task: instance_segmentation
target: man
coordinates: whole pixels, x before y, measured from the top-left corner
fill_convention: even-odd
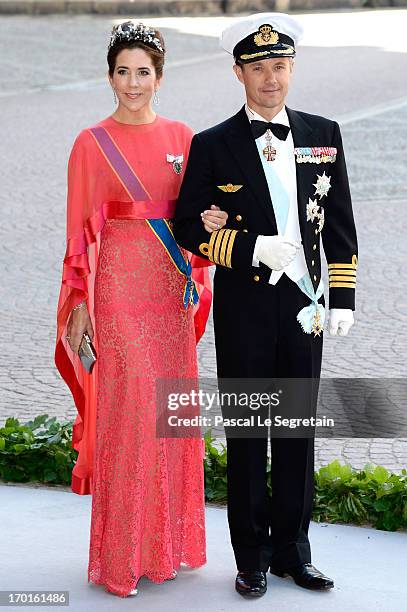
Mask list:
[[[354,322],[357,242],[342,142],[338,124],[325,118],[292,110],[284,106],[293,70],[296,44],[302,32],[299,24],[289,15],[265,13],[251,16],[233,24],[222,33],[221,44],[235,59],[234,72],[246,91],[246,104],[236,115],[194,137],[176,211],[174,230],[177,241],[189,250],[216,263],[213,309],[218,378],[272,378],[277,377],[319,379],[325,314],[321,273],[320,240],[321,236],[329,270],[329,332],[345,336]],[[314,438],[275,438],[271,440],[272,462],[272,497],[268,496],[266,474],[267,438],[236,438],[227,436],[228,520],[237,569],[236,590],[245,596],[262,596],[267,590],[266,571],[281,576],[290,575],[298,585],[311,589],[333,588],[333,581],[312,565],[308,530],[312,509],[314,465]],[[215,202],[230,215],[226,227],[209,234],[202,229],[200,218]]]

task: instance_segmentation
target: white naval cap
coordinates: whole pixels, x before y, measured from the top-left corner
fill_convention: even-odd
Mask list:
[[[282,13],[257,13],[235,21],[222,32],[220,42],[222,48],[235,57],[235,61],[239,63],[246,63],[276,57],[294,57],[296,45],[302,37],[303,29],[300,23],[289,15]]]

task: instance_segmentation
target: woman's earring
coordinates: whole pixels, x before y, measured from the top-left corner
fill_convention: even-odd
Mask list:
[[[114,97],[114,101],[117,105],[117,98],[116,93],[114,88],[112,88],[113,90]]]
[[[159,105],[159,98],[157,94],[157,91],[155,90],[153,99],[153,103],[157,105]]]

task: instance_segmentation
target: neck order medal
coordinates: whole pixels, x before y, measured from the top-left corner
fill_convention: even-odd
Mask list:
[[[276,150],[271,144],[272,135],[271,130],[267,130],[265,135],[266,143],[267,143],[262,152],[266,160],[266,161],[270,162],[275,160],[277,152]]]

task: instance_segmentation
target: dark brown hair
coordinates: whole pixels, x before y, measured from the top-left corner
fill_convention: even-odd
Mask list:
[[[122,50],[127,49],[139,48],[146,52],[150,58],[154,67],[158,79],[162,77],[165,55],[157,49],[145,44],[138,40],[134,40],[132,41],[124,41],[120,42],[116,45],[113,45],[109,50],[107,56],[107,61],[109,69],[109,74],[112,78],[115,69],[117,57]],[[156,36],[160,41],[162,47],[165,52],[165,45],[163,37],[159,30],[154,30]]]

